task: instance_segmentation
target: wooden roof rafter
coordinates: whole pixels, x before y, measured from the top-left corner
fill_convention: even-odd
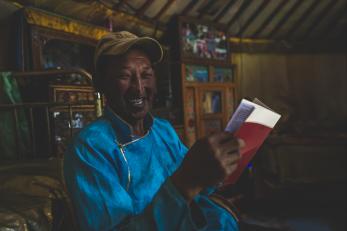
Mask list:
[[[297,0],[293,5],[281,19],[276,25],[270,32],[268,35],[268,37],[272,37],[273,38],[274,36],[285,23],[289,21],[288,20],[299,7],[304,2],[301,0]]]
[[[300,38],[301,39],[305,39],[310,36],[310,35],[315,28],[317,28],[317,27],[327,15],[327,11],[328,13],[338,2],[338,0],[331,0],[320,12],[316,17],[316,19],[307,30]]]
[[[264,21],[261,25],[252,36],[253,37],[257,37],[269,24],[276,15],[287,5],[289,1],[287,0],[282,0],[282,2],[277,5],[277,6],[272,12]]]
[[[164,13],[166,12],[175,1],[176,0],[168,0],[165,4],[160,10],[154,17],[153,19],[155,20],[159,20]]]
[[[136,15],[139,16],[143,16],[146,10],[151,6],[154,1],[155,0],[146,0],[146,2],[137,10]]]
[[[193,0],[189,2],[182,11],[181,14],[183,16],[187,15],[194,7],[198,2],[200,0]]]
[[[334,30],[339,23],[338,23],[343,16],[345,16],[346,12],[346,3],[345,6],[338,11],[333,18],[328,24],[322,31],[322,36],[326,38],[329,37],[331,31],[332,32]],[[343,29],[342,34],[344,31]]]
[[[60,0],[6,0],[10,2],[21,4],[25,7],[31,6],[69,18],[88,22],[106,27],[106,20],[112,20],[114,26],[141,34],[151,34],[158,29],[157,35],[159,39],[171,24],[169,19],[178,16],[199,20],[206,19],[206,23],[211,20],[213,24],[219,24],[220,28],[232,35],[242,38],[280,40],[284,39],[293,42],[302,42],[306,39],[315,40],[326,40],[337,39],[342,41],[345,37],[346,18],[342,18],[341,8],[346,6],[346,0],[252,0],[188,0],[184,1],[172,0],[88,0],[64,0],[64,4],[60,4]],[[332,34],[324,37],[328,33]]]
[[[263,0],[263,1],[253,13],[247,20],[243,26],[242,26],[237,34],[238,37],[241,37],[243,33],[247,30],[250,25],[258,16],[265,8],[270,2],[270,0]]]
[[[240,6],[238,10],[232,17],[227,24],[227,30],[236,22],[245,10],[249,7],[251,2],[253,1],[249,0],[245,0],[243,1],[242,1]]]
[[[138,10],[129,4],[129,0],[119,0],[119,2],[113,5],[112,9],[115,10],[123,11],[127,13],[136,14],[134,13]],[[130,13],[129,11],[130,9]]]
[[[226,6],[222,9],[214,19],[213,21],[216,23],[224,16],[227,12],[236,2],[236,0],[229,0],[229,1]]]
[[[118,9],[123,6],[123,5],[127,3],[127,0],[119,0],[119,2],[115,4],[114,3],[114,8]]]
[[[293,35],[297,29],[301,27],[300,26],[304,24],[304,23],[319,5],[319,2],[312,0],[312,1],[309,7],[305,10],[297,21],[297,22],[293,24],[293,25],[288,31],[286,35],[286,39],[287,38],[293,37]]]
[[[209,2],[203,7],[199,13],[200,14],[196,17],[199,19],[202,18],[205,13],[211,8],[216,1],[214,0],[209,0]]]
[[[150,18],[143,15],[136,15],[136,11],[135,9],[133,14],[119,9],[113,9],[113,7],[103,1],[99,2],[107,9],[112,11],[112,17],[114,17],[123,22],[123,21],[128,22],[135,22],[132,24],[134,24],[142,28],[145,28],[146,31],[151,30],[156,32],[153,34],[157,34],[159,30],[159,34],[162,34],[165,29],[165,25],[159,22],[153,22],[155,21]],[[127,29],[131,31],[133,29]]]

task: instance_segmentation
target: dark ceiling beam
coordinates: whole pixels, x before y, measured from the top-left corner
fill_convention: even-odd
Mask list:
[[[317,28],[317,27],[328,14],[333,7],[337,4],[338,0],[331,0],[320,12],[316,17],[316,18],[309,28],[307,30],[300,38],[300,39],[304,39],[310,36],[310,35],[315,28]]]
[[[282,2],[277,5],[277,6],[272,12],[261,25],[257,30],[252,36],[253,37],[257,37],[269,24],[274,18],[284,7],[290,1],[286,0],[282,0]]]
[[[302,26],[307,19],[317,7],[321,3],[320,1],[312,0],[312,1],[309,7],[304,11],[299,19],[293,25],[288,31],[287,35],[284,37],[287,38],[293,37],[293,35],[295,32],[297,30]]]
[[[340,9],[334,16],[333,18],[322,31],[321,36],[324,37],[329,37],[330,33],[339,25],[339,21],[346,15],[346,5]],[[342,30],[345,31],[345,30],[346,29]]]
[[[198,2],[200,0],[191,0],[182,11],[181,14],[183,16],[187,15],[194,7]]]
[[[118,3],[113,5],[112,9],[114,10],[118,10],[126,12],[128,12],[127,10],[123,10],[123,9],[127,9],[126,8],[131,10],[131,14],[135,14],[137,11],[133,6],[129,4],[128,0],[119,0],[119,2]]]
[[[201,9],[197,18],[200,18],[198,19],[202,18],[202,17],[213,5],[216,1],[214,0],[209,0],[209,2]]]
[[[253,13],[247,20],[245,23],[241,28],[237,35],[238,37],[242,35],[248,28],[250,25],[258,16],[265,8],[268,4],[269,4],[270,0],[263,0],[263,1]]]
[[[131,10],[132,10],[133,13],[131,14],[136,14],[137,10],[136,8],[135,8],[127,2],[123,3],[125,4],[125,6]]]
[[[288,22],[289,19],[292,15],[299,7],[303,2],[302,0],[297,0],[295,3],[282,18],[277,24],[270,32],[268,35],[268,38],[273,38],[274,36],[285,23]]]
[[[160,18],[169,8],[175,1],[176,0],[168,0],[158,13],[155,15],[153,19],[155,20],[159,20]]]
[[[116,5],[115,3],[113,8],[116,9],[120,9],[120,7],[122,7],[125,3],[126,5],[127,0],[119,0],[119,1]]]
[[[232,17],[227,24],[227,29],[229,29],[239,18],[245,10],[249,7],[251,2],[253,1],[250,0],[246,0],[242,1],[240,8],[238,10]]]
[[[229,0],[225,7],[223,7],[223,8],[214,19],[213,21],[216,23],[218,23],[218,22],[226,13],[236,2],[236,0]]]
[[[155,0],[146,0],[146,2],[137,10],[136,14],[137,16],[141,16],[144,15],[145,12],[150,6],[154,1]]]
[[[136,24],[136,28],[137,26],[140,30],[149,31],[153,30],[152,31],[156,30],[156,34],[158,34],[157,38],[161,37],[166,29],[166,26],[161,23],[156,22],[155,24],[153,21],[147,17],[141,16],[143,17],[139,17],[133,14],[131,14],[127,12],[116,9],[112,9],[110,5],[106,5],[103,1],[100,1],[99,6],[104,6],[103,13],[104,11],[106,15],[106,9],[110,9],[112,12],[112,16],[110,17],[114,17],[121,22],[125,22],[124,27],[124,28],[128,30],[132,30],[137,29],[131,24]],[[126,22],[134,22],[128,25],[127,26]]]

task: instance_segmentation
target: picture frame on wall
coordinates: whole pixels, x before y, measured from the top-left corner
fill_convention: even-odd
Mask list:
[[[221,25],[185,17],[179,17],[179,37],[180,55],[181,59],[186,60],[205,60],[206,62],[225,63],[227,62],[229,57],[227,35],[226,31],[222,27]]]
[[[189,82],[196,82],[205,83],[209,81],[209,75],[208,66],[200,65],[194,65],[188,64],[186,65],[185,66],[185,80]]]
[[[233,76],[233,72],[232,68],[226,67],[228,68],[223,67],[215,66],[213,70],[212,78],[212,82],[223,82],[221,83],[228,82],[234,82]]]

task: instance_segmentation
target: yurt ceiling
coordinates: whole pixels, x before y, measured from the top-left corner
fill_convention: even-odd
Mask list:
[[[176,15],[196,18],[202,21],[209,21],[220,24],[226,29],[231,37],[251,38],[256,39],[289,40],[294,41],[332,39],[346,38],[347,15],[347,0],[230,0],[101,0],[97,1],[93,0],[18,0],[9,2],[18,3],[23,6],[30,6],[61,15],[99,25],[105,26],[108,21],[112,22],[113,28],[120,29],[136,30],[159,37],[163,33],[156,33],[158,30],[162,32],[168,28],[168,23]]]

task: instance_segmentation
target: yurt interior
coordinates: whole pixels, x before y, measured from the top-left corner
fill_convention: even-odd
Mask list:
[[[33,0],[0,0],[0,230],[17,231],[83,230],[208,230],[275,231],[347,231],[346,218],[347,94],[347,0]],[[122,70],[131,68],[129,87],[139,87],[145,92],[149,78],[155,78],[155,93],[149,111],[141,120],[146,132],[128,143],[114,143],[113,153],[105,153],[111,144],[100,138],[104,130],[98,131],[84,140],[82,149],[75,143],[91,128],[105,119],[109,110],[133,131],[131,119],[113,104],[111,95],[120,96],[117,91],[124,88],[126,79]],[[153,70],[153,77],[140,73],[144,61],[137,61],[125,67],[138,47],[148,47],[154,42],[162,51],[161,63],[153,62],[150,58],[152,50],[140,50],[151,64],[147,68]],[[102,72],[96,66],[101,41],[107,36],[115,41],[108,49],[118,54],[113,56],[115,65]],[[234,228],[225,224],[228,220],[216,215],[218,226],[210,225],[213,215],[200,208],[203,214],[197,215],[199,198],[205,198],[238,223]],[[111,70],[114,74],[114,93],[98,91],[95,86],[95,80],[102,73],[110,75]],[[64,172],[69,161],[81,158],[75,177]],[[193,185],[201,187],[190,202],[181,191]],[[120,53],[118,41],[133,39],[137,44]],[[133,169],[148,157],[152,161],[145,172],[140,173]],[[125,192],[132,208],[125,208],[117,192]],[[147,93],[143,98],[128,100],[139,110],[143,100],[150,98]],[[175,194],[175,199],[162,196],[168,181],[172,183],[169,194]],[[176,212],[176,200],[184,200],[185,213]],[[90,162],[91,156],[106,164],[100,169]],[[149,142],[134,154],[130,153],[136,143]],[[174,166],[160,160],[166,155],[179,163]],[[238,144],[237,148],[227,152],[222,148],[233,142]],[[219,165],[223,176],[210,181]],[[178,172],[193,180],[178,181]],[[223,161],[235,156],[236,160],[226,167]],[[153,180],[169,168],[159,183]],[[212,142],[221,136],[229,137],[217,144]],[[83,172],[86,181],[81,185],[79,171]],[[112,178],[119,178],[122,183],[115,185]],[[151,128],[145,124],[147,117],[152,121]],[[90,223],[84,224],[87,209]],[[108,175],[108,179],[87,181]],[[101,200],[94,210],[89,206]],[[151,195],[139,197],[151,189]],[[90,147],[88,141],[100,144]],[[129,32],[136,37],[127,38]],[[110,192],[100,192],[111,187]],[[137,204],[145,200],[145,206]],[[199,220],[207,222],[204,227]],[[88,191],[97,188],[99,192]]]

